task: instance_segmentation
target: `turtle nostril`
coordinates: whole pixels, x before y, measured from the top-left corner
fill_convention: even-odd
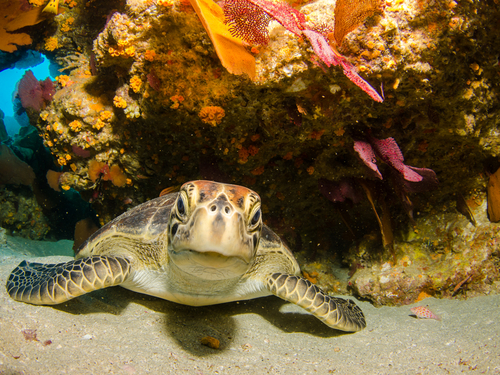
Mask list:
[[[230,209],[227,205],[224,210],[226,214],[229,214],[230,213]]]
[[[216,205],[212,205],[210,208],[211,211],[214,212],[216,211]]]

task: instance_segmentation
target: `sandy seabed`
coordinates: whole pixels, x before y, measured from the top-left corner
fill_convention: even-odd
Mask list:
[[[357,301],[366,315],[367,328],[361,332],[350,334],[330,329],[300,308],[274,297],[205,307],[190,307],[139,294],[117,287],[94,292],[55,307],[30,305],[14,301],[8,296],[4,287],[0,287],[0,374],[296,374],[454,374],[471,372],[477,374],[500,374],[500,296],[487,296],[464,300],[439,300],[430,298],[420,302],[441,316],[442,320],[418,320],[410,316],[410,306],[374,308],[370,303]],[[4,285],[12,269],[23,259],[52,263],[70,260],[72,242],[37,242],[3,235],[0,245],[0,283]],[[220,339],[220,348],[213,349],[201,344],[200,340],[207,336]],[[35,332],[36,339],[24,337],[26,332]]]

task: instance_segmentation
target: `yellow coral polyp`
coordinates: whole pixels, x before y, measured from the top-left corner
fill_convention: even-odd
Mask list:
[[[113,114],[111,111],[102,111],[100,114],[100,120],[104,121],[108,121],[109,120],[112,118]]]
[[[135,47],[131,46],[126,48],[125,49],[125,54],[130,57],[133,57],[135,54]]]
[[[67,164],[67,161],[65,157],[63,156],[62,156],[58,158],[58,164],[62,166]]]
[[[172,99],[173,103],[170,107],[170,108],[175,109],[179,108],[181,102],[182,103],[184,101],[184,97],[180,95],[175,95],[171,97],[170,98],[171,101]]]
[[[202,110],[198,114],[201,120],[205,123],[207,123],[214,127],[221,123],[222,120],[225,115],[225,112],[223,108],[216,106],[209,106],[202,108]]]
[[[135,93],[139,93],[142,86],[142,80],[136,75],[135,75],[131,78],[130,82],[130,86]]]
[[[57,38],[53,37],[50,37],[45,40],[45,49],[48,51],[53,51],[58,48],[59,48],[59,46]]]
[[[113,99],[113,103],[115,107],[120,108],[126,108],[127,106],[127,102],[123,98],[119,96],[115,96]]]
[[[151,62],[155,60],[156,54],[154,50],[146,50],[144,57],[146,60]]]
[[[71,29],[70,25],[72,25],[74,21],[74,17],[69,17],[61,27],[61,31],[66,32],[70,31]]]
[[[108,51],[111,56],[113,57],[117,57],[121,55],[121,51],[117,50],[112,47],[109,47]]]
[[[45,2],[45,0],[29,0],[29,2],[30,4],[38,7],[39,6],[43,5]]]
[[[70,81],[70,77],[66,75],[60,75],[56,77],[56,79],[62,87],[65,87],[71,83],[73,83]]]
[[[99,118],[93,126],[93,128],[99,131],[100,130],[105,126],[105,123],[100,119]]]
[[[157,3],[157,5],[162,6],[173,6],[174,4],[174,0],[158,0]]]
[[[71,128],[72,131],[77,132],[81,130],[82,128],[82,124],[79,120],[75,120],[71,122],[67,125]]]

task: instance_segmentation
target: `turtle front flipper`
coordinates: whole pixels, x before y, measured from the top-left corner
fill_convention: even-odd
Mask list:
[[[91,256],[63,263],[53,264],[32,263],[25,261],[21,262],[12,272],[7,282],[6,287],[10,297],[15,300],[38,305],[51,305],[58,304],[92,291],[121,284],[130,273],[131,264],[128,259],[121,257],[99,256]]]
[[[298,305],[311,313],[330,327],[339,330],[351,332],[359,331],[366,327],[366,323],[364,315],[360,308],[351,301],[329,296],[316,286],[309,281],[298,276],[279,273],[274,273],[267,278],[266,283],[267,287],[271,293],[283,299]]]

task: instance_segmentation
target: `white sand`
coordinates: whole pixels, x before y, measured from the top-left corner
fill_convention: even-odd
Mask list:
[[[2,286],[0,292],[0,374],[181,374],[329,374],[455,374],[464,372],[500,374],[500,296],[486,296],[465,301],[428,299],[422,302],[442,317],[441,321],[416,319],[410,316],[410,306],[376,308],[365,302],[358,302],[366,315],[368,326],[363,332],[348,334],[330,329],[299,308],[273,297],[200,308],[188,307],[135,293],[116,287],[86,295],[57,307],[35,306],[12,301]],[[7,237],[7,243],[0,245],[0,284],[4,285],[11,270],[23,259],[31,259],[51,253],[71,254],[71,243],[67,241],[57,243],[35,242]],[[221,343],[219,350],[200,345],[200,339],[206,336],[216,337]],[[37,341],[27,341],[22,332],[26,329],[36,330]],[[72,259],[62,256],[37,259],[46,262],[55,262]],[[43,346],[48,339],[52,343]]]

